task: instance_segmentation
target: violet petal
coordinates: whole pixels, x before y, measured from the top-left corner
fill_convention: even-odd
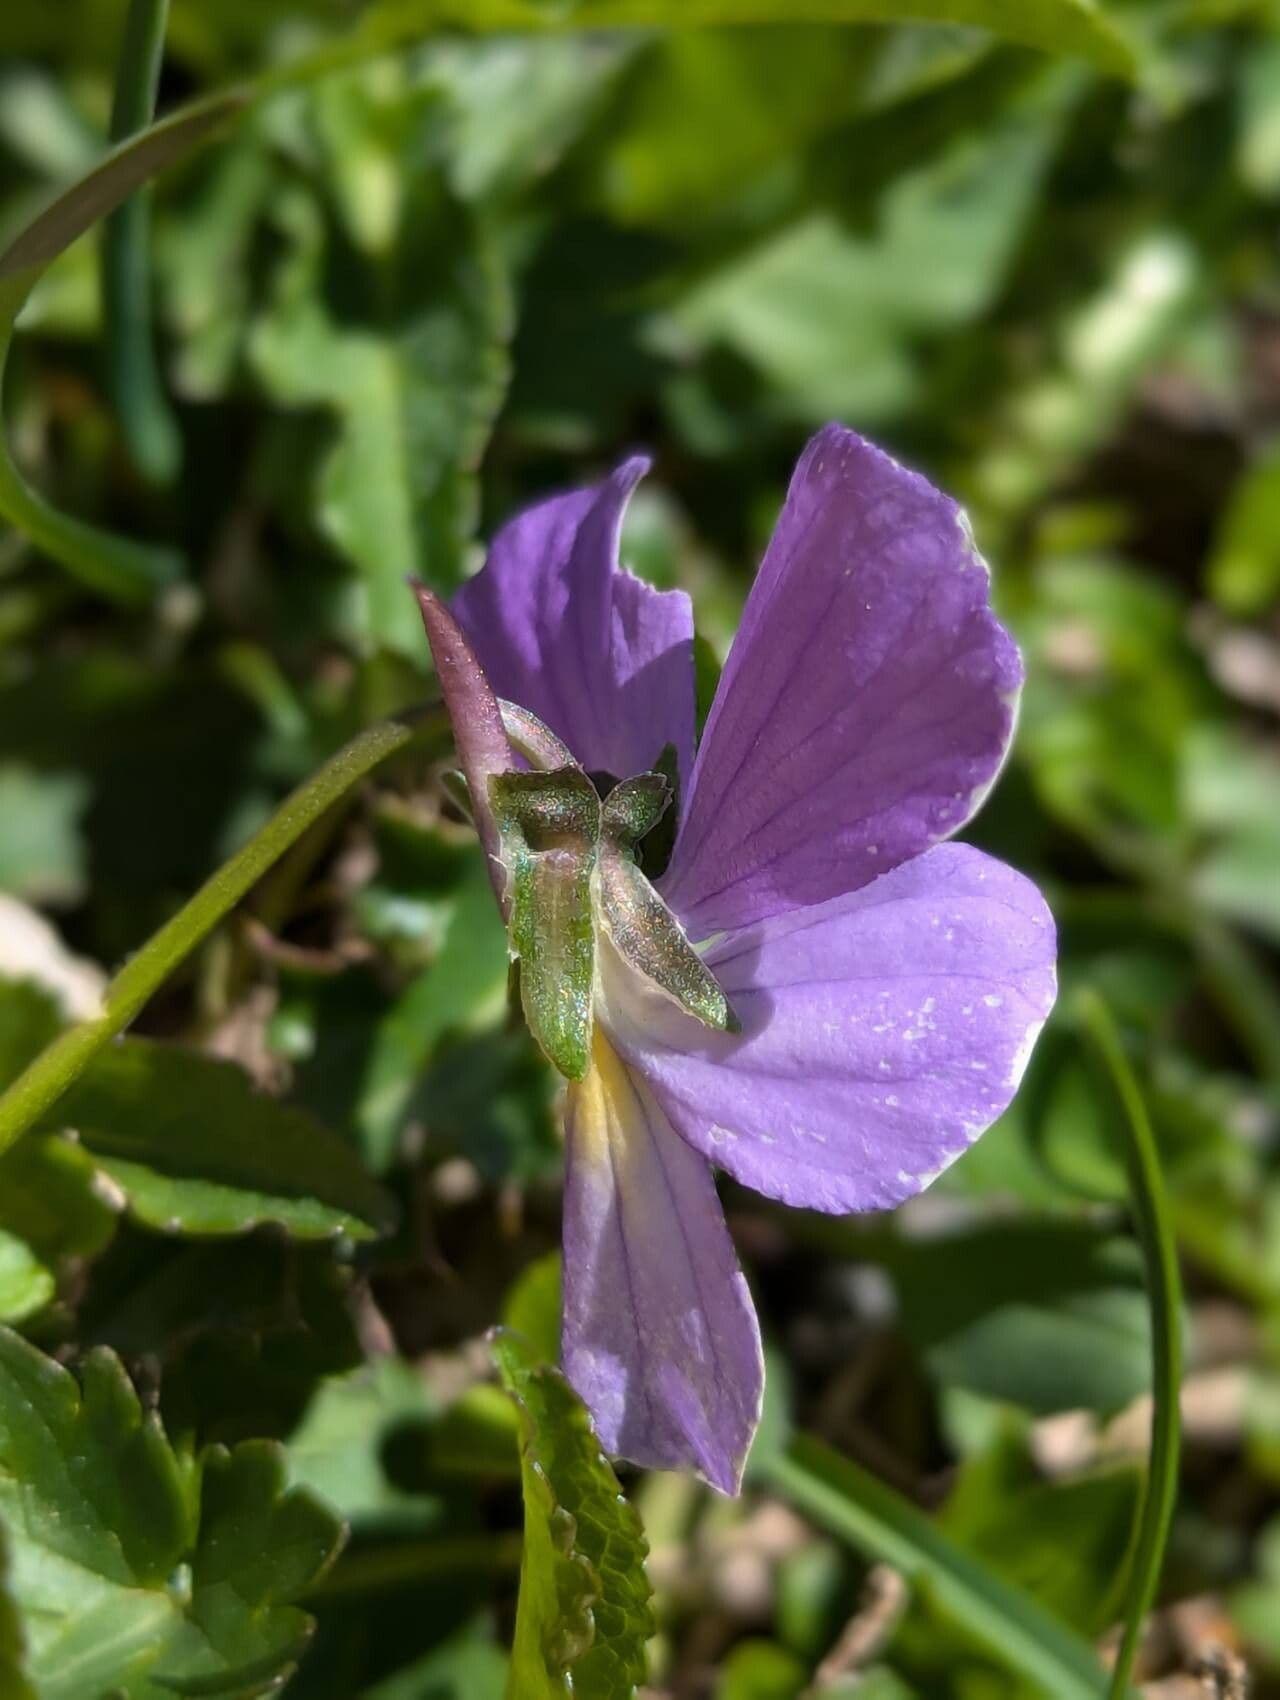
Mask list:
[[[567,1376],[590,1408],[605,1450],[646,1467],[695,1470],[724,1493],[735,1493],[759,1416],[764,1366],[755,1312],[730,1239],[708,1164],[674,1133],[651,1093],[629,1071],[597,1031],[593,1070],[568,1096],[564,1258],[563,1362]]]
[[[851,431],[829,425],[812,440],[799,463],[728,660],[700,747],[677,845],[661,892],[695,938],[819,902],[859,887],[955,831],[969,819],[999,770],[1011,734],[1022,665],[1015,644],[990,610],[988,577],[956,504]]]
[[[649,463],[639,456],[623,463],[602,483],[548,499],[514,518],[496,535],[483,570],[455,595],[452,608],[475,648],[497,694],[535,713],[567,744],[582,767],[624,778],[653,766],[668,742],[676,748],[682,786],[692,767],[695,707],[692,654],[693,623],[690,601],[683,591],[659,592],[618,565],[619,533],[626,502]]]
[[[740,1036],[714,1034],[653,993],[600,941],[605,1002],[598,1019],[685,1140],[741,1182],[787,1204],[838,1213],[890,1207],[923,1189],[1001,1113],[1012,1097],[1055,994],[1055,928],[1043,898],[1027,878],[967,845],[943,845],[903,864],[860,890],[781,918],[728,932],[704,953],[743,1025]]]

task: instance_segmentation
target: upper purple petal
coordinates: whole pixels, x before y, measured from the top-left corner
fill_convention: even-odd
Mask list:
[[[785,1203],[834,1212],[891,1207],[922,1189],[981,1133],[1009,1103],[1055,995],[1055,928],[1043,898],[1027,878],[967,845],[942,845],[900,866],[860,890],[806,910],[726,933],[705,953],[742,1023],[742,1035],[713,1034],[641,984],[616,958],[602,952],[607,1029],[620,1054],[645,1081],[679,1135],[741,1182]]]
[[[851,431],[829,425],[811,441],[797,467],[784,507],[746,607],[704,734],[663,895],[696,939],[856,889],[957,830],[969,819],[997,774],[1010,739],[1022,671],[1017,647],[990,610],[988,577],[957,504]]]
[[[675,1134],[652,1094],[627,1069],[598,1033],[594,1067],[585,1081],[569,1090],[566,1118],[567,1164],[564,1228],[562,1355],[566,1374],[588,1406],[606,1450],[647,1467],[695,1470],[724,1493],[735,1493],[760,1413],[764,1366],[754,1307],[730,1240],[708,1164]]]
[[[668,743],[675,746],[682,784],[687,784],[692,766],[695,715],[692,606],[683,591],[661,592],[628,574],[618,563],[619,534],[627,500],[649,463],[639,456],[623,463],[602,483],[548,499],[515,517],[496,535],[483,570],[457,593],[452,605],[498,695],[535,713],[568,745],[582,766],[624,778],[653,766]]]

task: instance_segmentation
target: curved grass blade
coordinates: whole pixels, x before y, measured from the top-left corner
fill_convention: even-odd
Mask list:
[[[791,20],[853,24],[908,21],[970,25],[1025,45],[1088,59],[1104,70],[1131,77],[1136,69],[1135,49],[1095,0],[804,0],[798,9],[772,0],[593,0],[551,8],[532,0],[384,0],[366,9],[354,31],[244,85],[182,109],[116,148],[31,223],[0,257],[0,396],[15,319],[41,270],[97,220],[112,214],[154,175],[192,149],[231,114],[249,102],[396,49],[438,29],[461,28],[476,33],[615,27],[751,26]],[[177,552],[134,544],[62,515],[27,485],[13,463],[0,432],[0,516],[90,587],[120,602],[144,602],[183,569]],[[137,260],[145,245],[146,206],[124,208],[108,245],[107,267],[116,372],[113,385],[131,444],[143,467],[164,475],[172,454],[145,316],[137,313],[147,279]],[[146,106],[166,8],[161,0],[134,0],[113,127],[122,128]]]
[[[199,103],[154,126],[108,153],[102,161],[58,197],[26,227],[0,256],[0,394],[17,315],[44,268],[99,219],[114,210],[153,175],[184,156],[243,104],[243,95],[234,92]],[[4,434],[0,431],[0,516],[90,587],[123,603],[146,602],[160,587],[181,574],[181,558],[175,550],[149,547],[113,535],[60,513],[25,482],[10,456]]]
[[[42,270],[99,219],[105,217],[154,175],[179,160],[245,104],[246,94],[235,89],[188,106],[110,151],[84,176],[56,197],[0,254],[0,284],[24,284],[24,297]]]
[[[140,188],[108,217],[103,233],[102,276],[106,363],[109,389],[130,454],[143,475],[157,483],[167,482],[177,473],[181,452],[179,433],[158,371],[152,325],[150,259],[150,200]],[[130,0],[119,59],[109,134],[114,144],[146,128],[153,121],[170,0]]]
[[[1135,51],[1118,26],[1095,0],[802,0],[790,6],[781,0],[668,0],[585,0],[568,18],[579,26],[612,27],[627,25],[702,27],[803,21],[829,23],[878,22],[882,23],[931,22],[985,29],[1007,40],[1049,52],[1082,57],[1109,71],[1126,75],[1134,72]]]
[[[1105,1674],[1090,1645],[1051,1615],[1039,1602],[1001,1578],[943,1534],[925,1514],[884,1483],[816,1438],[798,1435],[786,1448],[761,1459],[756,1476],[816,1523],[868,1555],[888,1563],[1039,1692],[1058,1700],[1099,1700],[1105,1689]]]
[[[302,80],[416,40],[432,29],[459,28],[475,33],[615,28],[670,29],[755,26],[779,23],[934,23],[983,29],[1004,40],[1048,52],[1081,58],[1110,73],[1131,78],[1138,67],[1135,46],[1097,0],[578,0],[578,4],[548,5],[545,0],[382,0],[366,9],[353,33],[267,75],[272,87]]]
[[[376,767],[417,740],[443,736],[448,728],[442,711],[434,706],[389,720],[361,733],[286,798],[266,824],[201,887],[194,896],[132,956],[107,987],[100,1016],[71,1028],[45,1048],[0,1097],[0,1151],[6,1150],[52,1107],[97,1053],[131,1022],[162,983],[259,879],[319,817]]]
[[[1128,1171],[1134,1219],[1144,1258],[1151,1315],[1153,1410],[1147,1480],[1135,1533],[1123,1634],[1110,1690],[1113,1700],[1126,1692],[1144,1621],[1155,1597],[1178,1488],[1180,1432],[1179,1392],[1181,1379],[1181,1287],[1174,1234],[1157,1151],[1146,1108],[1105,1004],[1094,992],[1081,991],[1074,1008],[1104,1102],[1109,1102]]]

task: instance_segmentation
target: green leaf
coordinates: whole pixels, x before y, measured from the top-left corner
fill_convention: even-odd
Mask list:
[[[230,1444],[249,1438],[282,1438],[292,1433],[323,1380],[353,1370],[363,1358],[354,1315],[358,1302],[350,1271],[325,1244],[299,1244],[274,1231],[230,1239],[188,1240],[127,1232],[98,1265],[77,1310],[81,1337],[158,1370],[161,1415],[176,1445],[212,1441]]]
[[[413,185],[404,205],[392,207],[390,234],[378,236],[376,289],[387,303],[383,311],[348,324],[335,316],[323,297],[326,238],[311,204],[294,197],[279,209],[293,250],[278,269],[274,303],[253,329],[252,364],[270,395],[288,407],[324,407],[336,416],[336,431],[317,472],[316,505],[320,528],[361,574],[360,639],[367,645],[386,645],[420,661],[424,654],[420,619],[403,585],[415,574],[443,592],[460,583],[477,515],[475,470],[506,387],[512,312],[504,259],[484,214],[456,199],[436,176],[423,170],[412,144],[423,146],[420,124],[405,141],[405,160],[370,153],[369,124],[341,133],[356,164],[368,154],[366,176],[381,172]]]
[[[378,1027],[364,1071],[356,1117],[372,1165],[381,1171],[394,1159],[398,1139],[417,1086],[441,1039],[450,1031],[467,1030],[501,1015],[506,1006],[509,965],[506,931],[497,908],[483,856],[468,857],[465,872],[448,907],[442,939],[433,961],[410,982]]]
[[[507,1677],[508,1661],[498,1648],[472,1635],[464,1634],[454,1637],[412,1665],[365,1691],[361,1700],[502,1700]]]
[[[56,1283],[50,1270],[38,1260],[28,1243],[16,1235],[0,1230],[0,1320],[17,1323],[42,1308],[52,1297],[56,1289]]]
[[[652,43],[634,82],[621,122],[607,138],[598,165],[601,199],[622,224],[655,224],[680,230],[732,212],[745,184],[768,164],[856,108],[868,62],[867,43],[857,31],[803,27],[794,30],[678,32]]]
[[[1044,1218],[1002,1223],[894,1247],[886,1258],[901,1299],[904,1328],[940,1381],[994,1398],[1017,1403],[1039,1415],[1080,1407],[1112,1413],[1149,1387],[1150,1334],[1140,1263],[1130,1242],[1085,1224]]]
[[[31,1679],[40,1700],[80,1700],[108,1693],[123,1700],[170,1700],[173,1694],[250,1695],[270,1686],[290,1671],[310,1632],[310,1619],[290,1604],[322,1574],[342,1538],[340,1526],[305,1493],[284,1491],[283,1453],[268,1443],[247,1443],[231,1452],[213,1447],[194,1462],[173,1452],[156,1418],[145,1414],[115,1355],[97,1350],[83,1364],[82,1383],[8,1330],[0,1332],[0,1506],[12,1533],[12,1589],[27,1628]]]
[[[647,1546],[638,1520],[601,1451],[584,1406],[558,1371],[541,1362],[517,1336],[500,1332],[494,1336],[494,1351],[504,1384],[519,1409],[525,1522],[525,1538],[509,1697],[517,1700],[627,1700],[645,1675],[645,1644],[653,1629],[649,1586],[644,1568]]]
[[[1207,585],[1214,600],[1233,615],[1245,617],[1261,614],[1280,594],[1280,445],[1272,445],[1247,469],[1236,484],[1219,524],[1205,570]],[[1273,65],[1280,63],[1280,56],[1273,47],[1270,58]]]
[[[403,1424],[423,1425],[439,1413],[422,1371],[400,1359],[387,1356],[362,1366],[345,1376],[328,1378],[320,1385],[288,1444],[291,1481],[318,1495],[354,1526],[419,1530],[434,1521],[439,1508],[435,1499],[401,1489],[388,1475],[383,1454],[389,1436]]]
[[[770,1641],[757,1638],[747,1638],[736,1645],[724,1663],[715,1692],[716,1700],[797,1700],[805,1688],[808,1673],[804,1664],[792,1653]]]
[[[1207,724],[1196,728],[1183,742],[1182,802],[1189,825],[1198,828],[1206,839],[1197,856],[1192,878],[1196,894],[1207,907],[1253,928],[1273,939],[1280,939],[1280,891],[1273,876],[1280,853],[1280,764],[1267,744],[1251,741],[1228,725]]]
[[[239,1233],[264,1222],[277,1222],[301,1239],[344,1234],[363,1240],[389,1230],[395,1220],[395,1205],[365,1170],[351,1147],[305,1113],[282,1104],[256,1089],[237,1066],[181,1047],[130,1038],[98,1057],[51,1118],[56,1125],[73,1127],[98,1166],[123,1192],[134,1215],[152,1227],[195,1235]]]
[[[38,1700],[26,1676],[26,1642],[20,1615],[10,1587],[10,1541],[4,1526],[0,1524],[0,1692],[9,1700]]]
[[[1134,52],[1117,25],[1095,0],[803,0],[791,6],[784,0],[634,0],[585,0],[569,14],[578,26],[661,25],[696,28],[718,25],[745,25],[788,22],[877,23],[931,22],[984,28],[1004,38],[1055,53],[1074,54],[1091,59],[1106,69],[1128,74],[1135,66]]]
[[[0,255],[0,389],[18,312],[40,274],[70,244],[158,172],[185,155],[241,106],[241,97],[234,93],[216,96],[186,109],[121,144],[35,218]],[[26,484],[10,456],[0,430],[0,515],[48,554],[102,594],[124,601],[145,600],[180,571],[181,563],[173,551],[149,548],[101,531],[59,513]]]
[[[992,1446],[964,1462],[941,1515],[940,1524],[950,1536],[1008,1580],[1033,1595],[1082,1635],[1096,1639],[1114,1619],[1126,1578],[1123,1562],[1141,1485],[1141,1474],[1128,1464],[1068,1480],[1044,1480],[1019,1436],[1007,1426]]]
[[[925,370],[919,340],[979,319],[993,299],[1031,212],[1069,88],[1060,72],[1043,77],[1036,101],[1026,103],[976,138],[964,138],[919,169],[891,180],[878,200],[875,227],[868,233],[852,230],[835,214],[822,210],[788,224],[705,277],[675,308],[671,318],[680,338],[700,350],[727,349],[753,365],[770,387],[772,406],[803,422],[853,416],[867,422],[897,417],[918,397]]]
[[[1026,1678],[1036,1692],[1062,1700],[1098,1700],[1105,1679],[1093,1649],[1032,1598],[956,1545],[935,1522],[853,1461],[842,1457],[821,1441],[801,1435],[785,1453],[762,1460],[760,1478],[825,1529],[849,1541],[858,1550],[893,1565],[949,1618],[992,1652],[1006,1666]]]
[[[800,0],[796,5],[784,0],[582,0],[576,5],[553,6],[534,0],[385,0],[365,13],[361,32],[366,44],[388,46],[434,24],[457,22],[476,31],[563,28],[687,28],[788,23],[881,23],[932,22],[985,28],[1007,39],[1051,52],[1080,55],[1111,71],[1128,75],[1134,70],[1134,50],[1102,6],[1091,0]]]
[[[0,888],[35,904],[69,903],[81,896],[84,883],[84,854],[79,825],[88,799],[88,787],[79,775],[43,773],[6,762],[0,769],[0,820],[5,823],[0,839]]]
[[[70,1259],[91,1257],[103,1248],[114,1232],[116,1216],[97,1190],[93,1163],[79,1146],[60,1137],[38,1136],[0,1157],[0,1321],[17,1322],[34,1313],[54,1295],[59,1268]],[[59,1013],[50,994],[30,981],[0,981],[0,1082],[11,1078],[60,1027]]]
[[[51,1042],[0,1096],[0,1151],[6,1150],[45,1114],[97,1054],[124,1029],[167,977],[254,884],[313,823],[379,764],[421,738],[438,737],[444,726],[438,710],[407,713],[361,732],[287,797],[262,828],[203,884],[191,899],[132,956],[107,987],[102,1015],[72,1028]]]
[[[542,1361],[553,1364],[559,1361],[560,1348],[562,1284],[561,1277],[561,1255],[557,1250],[538,1258],[524,1269],[507,1295],[502,1314],[503,1326],[522,1336]]]

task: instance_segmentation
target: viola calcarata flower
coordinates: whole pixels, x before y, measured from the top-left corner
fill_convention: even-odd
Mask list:
[[[567,1080],[562,1361],[610,1452],[645,1466],[694,1470],[723,1492],[735,1493],[759,1416],[764,1374],[757,1317],[717,1199],[713,1165],[776,1201],[831,1213],[888,1209],[926,1188],[1008,1105],[1055,996],[1055,926],[1040,893],[1024,876],[973,848],[945,841],[970,819],[996,778],[1011,738],[1023,669],[1016,645],[990,609],[989,576],[954,502],[852,432],[830,425],[807,446],[752,590],[700,741],[696,741],[692,606],[683,591],[656,591],[618,565],[624,506],[648,463],[631,458],[599,485],[550,498],[510,521],[450,608],[419,591],[475,814],[520,969],[522,1003],[536,1038]]]

